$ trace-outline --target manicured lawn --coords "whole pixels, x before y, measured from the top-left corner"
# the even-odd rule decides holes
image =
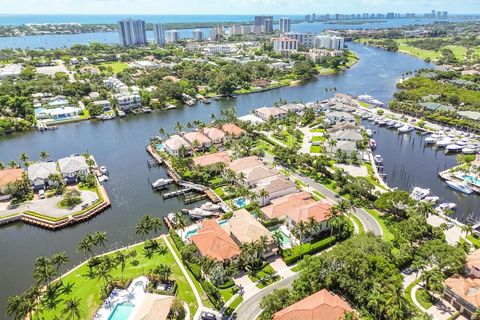
[[[473,243],[473,244],[476,249],[480,248],[480,239],[479,239],[473,235],[471,234],[470,233],[467,237],[468,240]]]
[[[423,308],[428,309],[433,305],[433,304],[427,291],[423,289],[418,289],[415,294],[417,300]]]
[[[362,101],[358,101],[358,102],[360,105],[361,106],[367,108],[369,108],[371,105],[367,103]]]
[[[313,133],[321,133],[326,132],[326,130],[321,128],[313,128],[315,129],[311,129],[310,132]]]
[[[312,138],[312,142],[317,141],[321,141],[319,142],[324,141],[325,141],[325,137],[323,136],[313,136]]]
[[[268,264],[265,264],[260,270],[256,270],[255,272],[248,275],[248,276],[253,282],[260,281],[256,286],[259,288],[263,288],[279,280],[281,278],[278,275],[267,280],[262,281],[263,278],[267,278],[271,276],[271,275],[275,273],[274,269]]]
[[[66,284],[73,284],[72,292],[69,294],[62,294],[59,298],[60,304],[53,310],[44,310],[41,316],[45,319],[53,319],[58,315],[58,311],[64,307],[63,301],[67,299],[74,298],[80,299],[80,304],[81,318],[86,319],[92,319],[98,307],[104,302],[100,299],[101,287],[101,280],[88,277],[89,270],[86,263],[76,270],[63,278],[62,281]],[[124,279],[136,278],[143,275],[149,270],[162,263],[170,265],[173,270],[172,278],[176,280],[178,285],[178,290],[177,294],[178,298],[188,303],[190,310],[194,313],[198,307],[192,290],[170,251],[163,255],[155,254],[150,259],[145,257],[143,253],[143,244],[139,244],[129,249],[137,252],[136,260],[139,262],[138,265],[132,265],[129,260],[123,273]],[[116,268],[111,273],[113,278],[121,279],[122,275],[121,268]],[[165,245],[163,239],[158,239],[160,245]],[[114,257],[114,254],[108,255]]]
[[[224,197],[225,194],[223,190],[223,187],[218,187],[213,190],[220,198]]]
[[[226,311],[226,312],[228,315],[232,314],[235,310],[243,301],[243,296],[239,295],[238,295],[229,306]]]
[[[411,304],[411,305],[415,306],[414,302],[413,301],[411,296],[411,292],[414,286],[418,284],[420,281],[420,279],[417,279],[417,280],[409,284],[405,289],[405,296],[406,300],[410,302]]]
[[[234,286],[231,287],[226,289],[220,289],[221,294],[225,303],[238,291],[238,287]]]
[[[377,221],[380,225],[383,231],[385,241],[389,242],[393,240],[394,238],[394,236],[387,227],[384,220],[381,216],[381,215],[377,210],[373,209],[366,209],[368,208],[364,209],[373,216]]]
[[[351,214],[350,216],[354,222],[358,227],[359,234],[361,234],[365,232],[365,231],[364,227],[362,223],[355,215]]]
[[[413,55],[423,59],[437,60],[441,55],[439,52],[437,52],[429,50],[425,50],[413,47],[405,43],[399,43],[399,51]]]
[[[310,153],[322,153],[323,149],[322,146],[313,146],[313,144],[310,148]]]
[[[296,182],[297,186],[303,187],[307,187],[307,185],[305,183],[298,179],[295,179],[295,184]]]
[[[326,199],[326,196],[319,192],[320,191],[313,190],[314,195],[315,195],[320,198],[322,199]]]
[[[112,67],[114,73],[118,73],[129,67],[127,63],[118,61],[114,62],[106,62],[99,65],[101,65],[107,67]]]

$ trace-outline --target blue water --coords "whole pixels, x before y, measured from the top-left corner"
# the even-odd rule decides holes
[[[244,198],[238,198],[234,200],[235,207],[236,205],[238,208],[242,208],[246,206],[246,199]]]
[[[132,312],[134,308],[133,304],[126,303],[122,303],[116,305],[109,317],[108,320],[127,320],[129,316]]]
[[[469,182],[478,186],[480,186],[480,180],[479,180],[474,177],[470,175],[464,175],[463,178]]]
[[[134,15],[130,16],[126,15],[0,15],[0,25],[16,25],[32,23],[64,23],[75,22],[87,24],[88,23],[115,23],[120,19],[128,17],[144,19],[147,22],[160,22],[164,23],[181,22],[236,22],[243,23],[253,21],[253,16],[249,15]],[[75,44],[87,44],[91,42],[97,42],[111,44],[115,44],[119,43],[119,37],[117,32],[100,32],[93,33],[58,35],[45,35],[14,37],[0,37],[0,49],[7,48],[18,48],[22,49],[31,48],[42,48],[49,49],[69,47]],[[432,23],[432,19],[398,19],[394,20],[385,20],[385,22],[368,22],[364,24],[351,25],[347,24],[332,24],[320,22],[312,23],[301,23],[292,25],[292,31],[319,33],[327,29],[370,29],[390,27],[396,27],[417,24],[427,24]],[[193,29],[178,29],[181,38],[191,38]],[[449,18],[448,21],[462,21],[466,19],[465,17]],[[201,28],[204,32],[204,37],[209,37],[210,31],[208,28]],[[147,39],[153,40],[153,31],[147,31]],[[301,16],[289,16],[294,19]],[[280,16],[274,16],[275,19]],[[279,28],[276,24],[275,28]]]

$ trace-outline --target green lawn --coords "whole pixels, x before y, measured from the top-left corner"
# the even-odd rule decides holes
[[[236,287],[235,285],[231,287],[226,289],[220,289],[221,294],[225,303],[238,291],[238,287]]]
[[[112,67],[113,72],[116,73],[122,72],[125,69],[129,67],[127,63],[118,61],[114,62],[106,62],[99,64],[102,66],[108,67]]]
[[[350,214],[350,216],[354,222],[358,227],[359,234],[363,234],[365,231],[364,227],[362,223],[356,216],[352,214],[351,216]]]
[[[371,105],[367,103],[362,101],[358,101],[358,102],[360,105],[361,106],[367,108],[369,108]]]
[[[401,42],[399,44],[399,51],[402,52],[416,56],[425,60],[425,59],[436,60],[442,55],[438,52],[416,48],[405,43]]]
[[[76,298],[80,299],[80,304],[81,318],[86,319],[92,319],[98,307],[104,302],[100,299],[101,285],[101,281],[97,279],[88,277],[88,266],[84,264],[73,272],[69,274],[62,279],[63,282],[73,284],[72,292],[69,294],[62,294],[59,298],[60,304],[53,310],[43,310],[42,315],[43,319],[54,319],[58,314],[58,310],[64,307],[63,301],[70,298]],[[192,313],[195,313],[198,307],[192,290],[170,251],[163,255],[156,254],[149,259],[144,256],[143,251],[143,243],[130,248],[130,250],[134,249],[137,253],[136,259],[140,262],[135,266],[128,262],[124,271],[123,276],[125,279],[134,278],[144,275],[150,269],[161,263],[170,265],[174,271],[172,277],[176,280],[178,287],[177,297],[187,302]],[[111,277],[121,279],[123,275],[119,267],[111,272]],[[160,245],[165,245],[163,239],[158,239]],[[109,255],[114,257],[114,254]]]
[[[323,136],[313,136],[311,140],[312,140],[312,142],[320,141],[321,142],[325,141],[325,137]]]
[[[227,315],[231,315],[235,310],[243,301],[243,296],[240,295],[239,294],[227,308],[225,311],[225,312]]]
[[[321,146],[316,146],[312,145],[310,148],[310,153],[322,153],[323,151],[323,147]]]
[[[313,128],[315,129],[311,129],[310,132],[313,133],[322,133],[326,132],[326,130],[322,128]]]
[[[418,284],[420,281],[420,279],[416,279],[418,280],[414,281],[408,285],[405,289],[405,297],[407,301],[409,301],[412,306],[416,306],[415,305],[413,301],[411,296],[411,292],[414,286]]]
[[[375,218],[380,225],[383,231],[385,241],[389,242],[393,240],[394,238],[394,236],[387,227],[383,218],[382,216],[381,218],[381,213],[374,209],[369,209],[365,208],[365,210]]]
[[[326,199],[326,196],[320,192],[316,190],[313,190],[313,194],[322,199]]]
[[[432,301],[427,291],[423,289],[418,289],[415,294],[417,300],[423,308],[428,309],[432,306],[434,302]]]
[[[271,275],[275,273],[275,271],[271,266],[270,264],[265,264],[262,268],[248,275],[248,276],[253,282],[260,281],[256,286],[259,288],[263,288],[279,280],[280,280],[280,276],[277,275],[277,276],[270,278],[267,280],[262,281],[263,278],[267,278],[271,276]]]
[[[480,248],[480,239],[479,239],[473,235],[471,234],[470,233],[467,237],[467,238],[471,243],[472,241],[472,243],[476,249]]]

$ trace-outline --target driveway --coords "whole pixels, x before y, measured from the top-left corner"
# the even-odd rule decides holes
[[[454,226],[444,231],[445,237],[446,235],[446,240],[450,245],[454,245],[458,243],[459,239],[463,236],[462,233],[463,233],[461,227],[456,224],[454,224]],[[442,224],[449,222],[442,217],[437,215],[430,215],[427,219],[427,221],[430,225],[438,227]]]
[[[455,314],[457,311],[452,305],[445,300],[443,299],[439,299],[434,305],[427,310],[428,314],[432,315],[435,320],[447,320],[451,318],[453,314]],[[455,319],[460,320],[467,320],[467,318],[461,315]]]

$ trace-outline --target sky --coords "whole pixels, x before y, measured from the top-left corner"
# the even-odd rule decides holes
[[[287,14],[292,15],[310,13],[332,13],[389,12],[393,11],[403,13],[410,12],[421,13],[428,12],[433,9],[455,13],[480,13],[480,0],[175,0],[46,0],[0,0],[0,14],[112,14],[204,14]]]

